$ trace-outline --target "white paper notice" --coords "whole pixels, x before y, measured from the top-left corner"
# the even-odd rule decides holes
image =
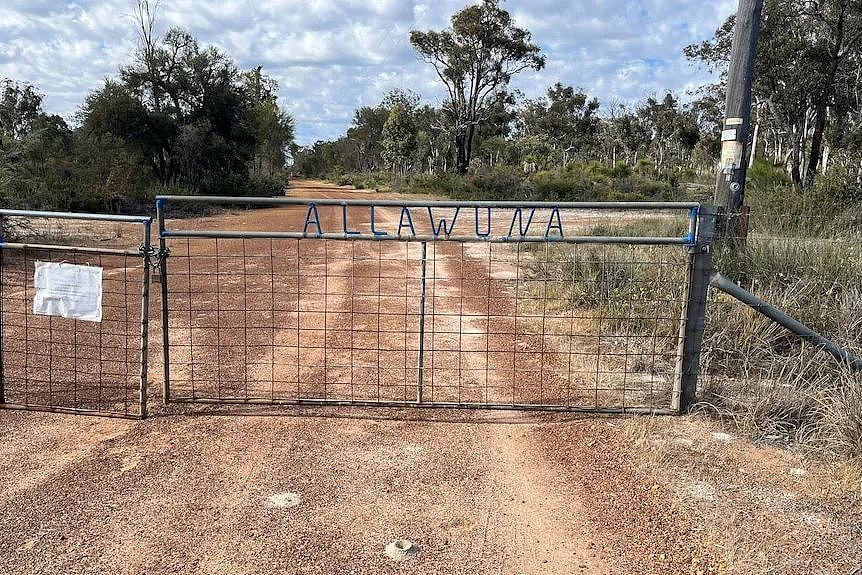
[[[103,271],[101,267],[50,262],[37,262],[35,264],[35,293],[33,305],[34,314],[59,316],[66,318],[98,322],[102,321],[102,277]]]

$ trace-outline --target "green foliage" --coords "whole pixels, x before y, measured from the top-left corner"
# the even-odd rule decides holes
[[[824,0],[816,3],[803,0],[765,0],[757,49],[753,87],[754,115],[765,141],[764,149],[776,163],[786,164],[796,190],[811,189],[822,174],[821,167],[826,160],[824,150],[829,147],[833,159],[844,167],[859,166],[859,144],[862,131],[862,111],[859,93],[862,78],[858,73],[862,59],[862,7],[857,0]],[[684,52],[688,58],[703,62],[712,70],[721,72],[721,83],[725,81],[730,56],[735,20],[730,16],[709,41],[687,47]],[[856,171],[844,184],[859,179]]]
[[[397,174],[404,175],[408,171],[410,158],[417,145],[415,124],[412,119],[410,110],[400,103],[396,103],[391,109],[382,130],[382,157],[388,169]]]
[[[590,179],[588,175],[581,169],[570,167],[564,170],[558,170],[540,171],[533,176],[530,181],[533,196],[549,201],[596,201],[599,196],[599,183]]]
[[[37,122],[44,116],[41,107],[43,97],[33,86],[18,83],[6,78],[0,85],[2,89],[2,97],[0,97],[0,138],[9,140],[21,138],[33,130]]]
[[[465,197],[465,178],[452,173],[442,173],[438,174],[417,174],[413,175],[396,188],[399,192],[414,193],[436,196],[443,196],[453,198],[461,198]]]
[[[348,172],[344,173],[336,173],[329,175],[328,179],[338,185],[347,186],[353,186],[359,189],[376,189],[386,188],[390,186],[392,182],[392,174],[381,172],[370,173],[356,172]]]
[[[541,171],[532,178],[533,197],[551,201],[667,201],[681,199],[684,195],[675,182],[664,182],[645,176],[631,173],[628,167],[610,167],[598,162],[592,162],[586,166],[572,162],[565,170]]]
[[[678,185],[631,173],[630,169],[622,166],[611,167],[595,162],[585,167],[573,162],[566,169],[543,170],[531,175],[525,175],[520,169],[509,166],[500,166],[480,169],[466,178],[453,174],[415,174],[397,185],[401,191],[442,195],[458,199],[481,200],[587,201],[669,201],[681,199],[685,196]]]
[[[463,189],[460,193],[462,198],[467,199],[510,200],[521,199],[530,194],[522,175],[514,168],[502,166],[491,169],[483,170],[466,178]]]
[[[107,80],[103,86],[88,95],[77,117],[80,126],[72,131],[60,117],[48,115],[41,110],[42,97],[34,87],[5,80],[0,95],[0,198],[4,205],[44,209],[111,211],[151,209],[151,196],[169,188],[179,193],[234,195],[281,195],[285,184],[285,153],[293,137],[293,119],[276,105],[276,83],[259,69],[241,74],[230,59],[213,47],[201,47],[189,33],[173,27],[159,40],[153,37],[153,17],[146,2],[139,4],[141,35],[139,48],[131,65],[121,68],[119,80]]]
[[[509,81],[514,74],[526,69],[541,70],[546,63],[538,46],[532,43],[529,31],[515,26],[509,13],[500,6],[500,0],[483,0],[479,3],[466,7],[452,16],[450,29],[442,31],[411,31],[410,41],[423,60],[434,67],[451,97],[445,102],[443,117],[455,143],[457,172],[465,175],[471,163],[474,136],[478,126],[486,122],[493,110],[508,98],[506,91]]]
[[[600,122],[598,114],[599,102],[597,98],[590,98],[582,92],[558,82],[547,90],[547,98],[526,101],[518,114],[516,122],[521,138],[533,141],[531,153],[536,154],[536,143],[541,142],[547,151],[541,155],[553,164],[566,165],[572,157],[587,157],[593,154],[598,144],[597,139]]]
[[[835,169],[826,177],[822,177],[803,193],[799,193],[785,170],[763,160],[757,160],[748,172],[746,202],[750,206],[758,231],[775,235],[815,237],[844,238],[855,235],[862,227],[862,185],[847,183],[848,175],[840,169]]]

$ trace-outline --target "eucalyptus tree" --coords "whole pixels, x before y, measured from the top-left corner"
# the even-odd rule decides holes
[[[562,165],[566,165],[575,154],[585,158],[597,152],[600,121],[598,114],[600,106],[597,98],[591,98],[584,92],[558,82],[547,90],[547,98],[526,101],[519,112],[516,122],[519,132],[524,136],[536,136],[546,140],[551,148],[554,160]]]
[[[38,120],[43,114],[41,106],[43,97],[34,86],[24,83],[24,84],[5,78],[0,85],[0,138],[7,139],[19,139],[31,131]]]
[[[411,156],[417,145],[416,134],[416,127],[411,112],[401,102],[396,102],[392,107],[382,130],[382,157],[389,170],[399,175],[405,175],[409,169]]]
[[[509,13],[500,6],[500,0],[483,0],[478,4],[466,7],[452,16],[451,27],[442,31],[411,31],[409,40],[423,61],[433,66],[449,95],[443,106],[444,116],[450,128],[456,151],[456,167],[459,173],[466,174],[470,161],[477,128],[487,122],[495,104],[506,97],[506,89],[512,76],[526,69],[541,70],[545,64],[545,59],[537,45],[532,42],[530,31],[515,26]]]
[[[139,45],[132,62],[120,68],[119,79],[106,81],[103,87],[90,94],[80,112],[79,119],[86,133],[98,136],[108,135],[119,137],[126,147],[144,158],[155,180],[162,186],[177,185],[197,193],[270,193],[279,187],[277,175],[284,169],[287,148],[293,137],[293,119],[278,107],[275,94],[278,85],[259,68],[242,73],[229,56],[212,46],[201,46],[191,34],[179,28],[170,28],[162,37],[155,33],[155,12],[145,0],[138,3]]]

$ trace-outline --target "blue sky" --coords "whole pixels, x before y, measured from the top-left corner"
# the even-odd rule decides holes
[[[300,145],[343,135],[357,107],[376,104],[392,88],[410,89],[432,104],[442,102],[443,92],[431,68],[417,60],[408,39],[410,29],[442,29],[452,14],[467,4],[467,0],[161,0],[157,25],[161,32],[174,25],[184,27],[204,43],[218,45],[246,70],[260,65],[280,82],[280,104],[294,116]],[[511,84],[529,97],[537,97],[557,81],[583,88],[604,103],[631,103],[670,88],[681,95],[710,79],[709,73],[684,60],[682,47],[707,38],[736,9],[736,0],[700,1],[639,0],[608,2],[585,0],[508,0],[502,5],[513,14],[517,25],[528,28],[548,59],[544,71],[519,75]],[[130,61],[135,47],[134,0],[69,1],[45,0],[4,0],[0,7],[0,76],[33,83],[45,94],[45,109],[71,119],[86,94],[116,74],[119,66]]]

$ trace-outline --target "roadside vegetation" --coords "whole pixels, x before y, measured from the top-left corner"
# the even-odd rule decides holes
[[[697,411],[714,416],[758,440],[782,444],[827,458],[839,457],[862,463],[862,374],[857,374],[752,309],[718,291],[710,289]],[[752,216],[749,235],[743,245],[726,240],[717,243],[712,264],[729,278],[862,357],[862,202],[824,204],[806,201],[796,194],[791,181],[777,167],[761,164],[751,171],[750,200],[753,206],[783,205],[783,212],[759,211]],[[686,254],[682,251],[626,246],[582,246],[576,250],[551,249],[531,266],[530,274],[555,286],[553,298],[614,333],[655,337],[667,342],[677,338],[677,323],[650,319],[679,316]],[[685,223],[669,218],[646,218],[641,221],[595,225],[588,235],[635,236],[680,236]],[[821,179],[811,194],[829,195],[834,182]],[[654,265],[661,259],[667,266]]]
[[[435,69],[448,95],[441,103],[423,102],[420,94],[394,89],[376,104],[358,107],[344,136],[302,147],[293,142],[293,120],[277,103],[277,83],[260,68],[242,71],[218,48],[199,45],[191,33],[175,28],[157,35],[154,10],[143,0],[138,3],[139,45],[132,60],[86,98],[72,124],[43,109],[39,88],[7,78],[0,94],[0,204],[9,207],[117,212],[149,210],[156,193],[263,195],[282,194],[287,175],[328,179],[342,185],[471,199],[573,201],[710,200],[722,131],[724,82],[734,24],[730,17],[710,39],[683,49],[689,59],[714,71],[717,81],[688,94],[646,94],[640,102],[600,102],[588,89],[553,80],[542,96],[530,99],[509,87],[512,77],[526,70],[542,71],[546,58],[528,30],[518,27],[499,0],[483,0],[454,14],[446,30],[412,31],[409,39],[420,59]],[[862,10],[847,0],[817,2],[766,0],[753,89],[753,124],[746,200],[751,208],[750,232],[745,243],[718,245],[713,263],[730,278],[856,352],[862,353],[862,67]],[[712,291],[700,407],[759,437],[808,446],[826,453],[862,458],[862,382],[855,376],[751,310]],[[582,249],[575,260],[537,269],[533,273],[594,279],[578,284],[602,287],[563,294],[569,305],[590,308],[613,305],[607,289],[634,303],[673,299],[655,266],[619,265],[611,269],[591,249]],[[595,235],[678,234],[677,223],[651,219],[592,229]],[[657,326],[645,320],[627,328],[648,333]]]
[[[72,123],[42,109],[43,95],[32,85],[7,79],[0,83],[0,202],[5,207],[82,211],[147,212],[152,209],[152,199],[157,193],[256,195],[282,194],[286,181],[285,150],[293,140],[293,120],[277,103],[277,83],[260,69],[240,71],[230,57],[213,46],[201,46],[190,32],[175,27],[157,36],[154,8],[144,1],[138,3],[139,46],[131,61],[86,97]]]
[[[439,107],[420,105],[417,95],[393,92],[377,106],[357,109],[352,127],[338,141],[318,142],[295,153],[294,173],[329,178],[341,184],[434,194],[466,199],[597,200],[661,200],[694,199],[710,201],[719,151],[725,75],[734,23],[730,17],[713,38],[685,49],[686,56],[718,73],[718,83],[704,86],[686,103],[670,92],[633,104],[601,103],[582,89],[555,83],[541,99],[522,99],[498,83],[499,98],[487,101],[481,114],[477,114],[466,165],[451,135],[463,127],[453,116],[452,100]],[[845,1],[817,3],[766,1],[754,89],[751,159],[746,199],[751,209],[750,233],[745,243],[725,242],[718,245],[713,264],[726,275],[857,354],[862,352],[862,85],[858,71],[862,62],[862,36],[849,31],[862,29],[862,11]],[[759,439],[790,444],[826,455],[862,460],[862,379],[756,312],[712,290],[703,361],[699,408],[717,416]],[[553,294],[575,309],[600,309],[602,317],[648,316],[646,308],[681,297],[658,278],[659,267],[632,263],[624,248],[609,248],[601,254],[590,248],[558,254],[557,265],[541,263],[531,273],[570,287],[567,294]],[[596,235],[677,235],[663,228],[677,224],[656,220],[605,226],[591,231]],[[395,110],[411,130],[397,164],[384,152],[393,146],[384,128]],[[633,332],[676,338],[670,325],[641,319],[624,327]],[[448,79],[473,80],[462,68],[439,60],[429,62]],[[472,13],[457,13],[445,34],[464,35],[471,29],[461,26]],[[486,61],[494,51],[480,48],[471,53],[475,62]],[[526,42],[521,53],[529,53],[529,34],[511,33]],[[496,1],[480,5],[497,15]],[[622,302],[632,310],[613,309]]]
[[[751,230],[744,246],[718,244],[713,265],[733,280],[858,355],[862,355],[862,195],[859,188],[835,177],[819,178],[806,194],[798,194],[790,177],[781,169],[759,162],[749,174],[749,201],[752,206]],[[798,340],[794,335],[747,307],[711,291],[710,310],[702,369],[706,375],[702,389],[703,407],[761,438],[803,446],[827,456],[841,455],[862,462],[862,374],[854,374],[829,356]]]

